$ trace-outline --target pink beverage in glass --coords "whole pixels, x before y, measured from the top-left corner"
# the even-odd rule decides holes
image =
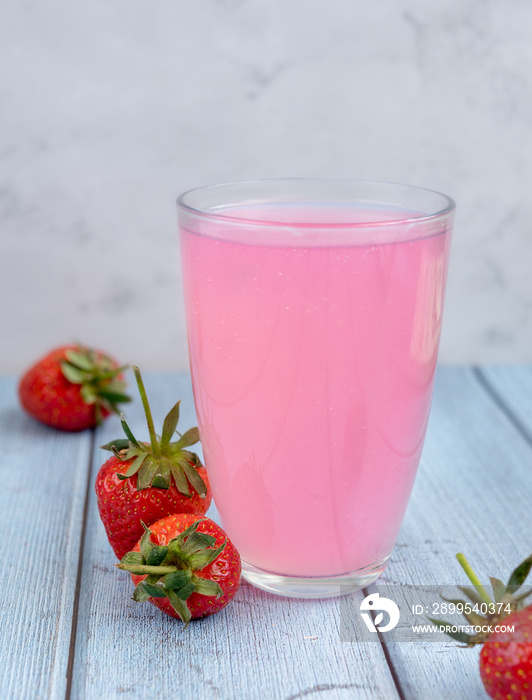
[[[243,557],[245,577],[260,587],[286,595],[319,597],[348,592],[367,584],[381,573],[395,543],[413,485],[427,427],[439,341],[450,238],[452,202],[430,191],[429,200],[440,198],[440,206],[432,216],[418,208],[407,208],[396,193],[393,206],[380,204],[370,190],[362,197],[303,198],[298,192],[279,201],[271,194],[262,200],[244,187],[244,193],[199,215],[187,203],[200,189],[181,198],[180,233],[192,380],[205,461],[223,526]],[[261,184],[275,188],[273,183],[252,183],[259,193]],[[279,181],[288,189],[293,181]],[[217,198],[231,193],[216,191]]]

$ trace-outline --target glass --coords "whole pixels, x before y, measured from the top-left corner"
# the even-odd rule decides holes
[[[351,592],[371,583],[382,573],[393,548],[409,500],[427,428],[440,334],[454,206],[448,197],[429,190],[399,185],[358,181],[278,180],[217,185],[189,191],[177,200],[190,361],[199,429],[214,498],[225,529],[242,556],[244,578],[272,593],[296,597],[327,597]]]

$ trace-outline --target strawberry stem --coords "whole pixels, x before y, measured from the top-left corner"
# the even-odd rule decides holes
[[[133,366],[133,368],[146,417],[149,431],[153,454],[156,457],[160,457],[160,449],[155,430],[152,416],[146,392],[139,368],[137,366]]]
[[[480,582],[478,578],[465,557],[462,553],[458,553],[456,557],[461,566],[478,593],[480,597],[483,601],[489,605],[493,605],[493,602],[486,590]]]

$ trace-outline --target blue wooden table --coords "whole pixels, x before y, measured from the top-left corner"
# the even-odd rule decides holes
[[[276,700],[330,700],[361,699],[478,700],[485,697],[477,672],[478,649],[458,649],[454,643],[388,643],[383,633],[379,643],[342,639],[340,599],[316,600],[284,599],[261,592],[244,582],[232,604],[215,616],[192,624],[186,629],[150,605],[133,603],[130,577],[114,568],[115,560],[98,517],[94,492],[95,473],[108,455],[97,448],[120,434],[119,420],[113,416],[101,429],[77,434],[60,433],[34,422],[18,408],[15,377],[0,379],[0,558],[3,576],[0,600],[0,700],[84,698],[142,699],[146,698]],[[415,489],[397,546],[382,581],[399,584],[467,584],[453,556],[463,550],[482,576],[490,574],[503,577],[532,550],[532,368],[500,368],[474,369],[442,368],[438,375],[428,436]],[[146,374],[145,379],[157,426],[178,397],[182,398],[182,426],[195,425],[189,375]],[[127,408],[128,419],[136,435],[147,438],[139,401]],[[362,592],[353,595],[355,604],[365,596]]]

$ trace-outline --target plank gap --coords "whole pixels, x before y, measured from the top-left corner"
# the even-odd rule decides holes
[[[404,692],[397,672],[386,644],[381,633],[377,633],[380,644],[393,681],[399,698],[399,700],[407,700],[406,696]],[[365,597],[371,594],[368,588],[365,587],[361,590]],[[370,609],[370,614],[374,621],[376,616],[374,611]]]
[[[87,470],[87,476],[83,510],[78,561],[76,582],[72,612],[72,621],[69,648],[68,662],[66,672],[66,681],[65,700],[70,700],[71,696],[73,675],[73,671],[76,647],[80,595],[85,543],[88,517],[90,490],[92,481],[91,478],[94,456],[96,437],[96,430],[92,427]]]
[[[532,436],[527,427],[499,393],[486,376],[480,367],[476,366],[472,368],[472,373],[475,378],[499,409],[506,417],[529,446],[532,447]]]

